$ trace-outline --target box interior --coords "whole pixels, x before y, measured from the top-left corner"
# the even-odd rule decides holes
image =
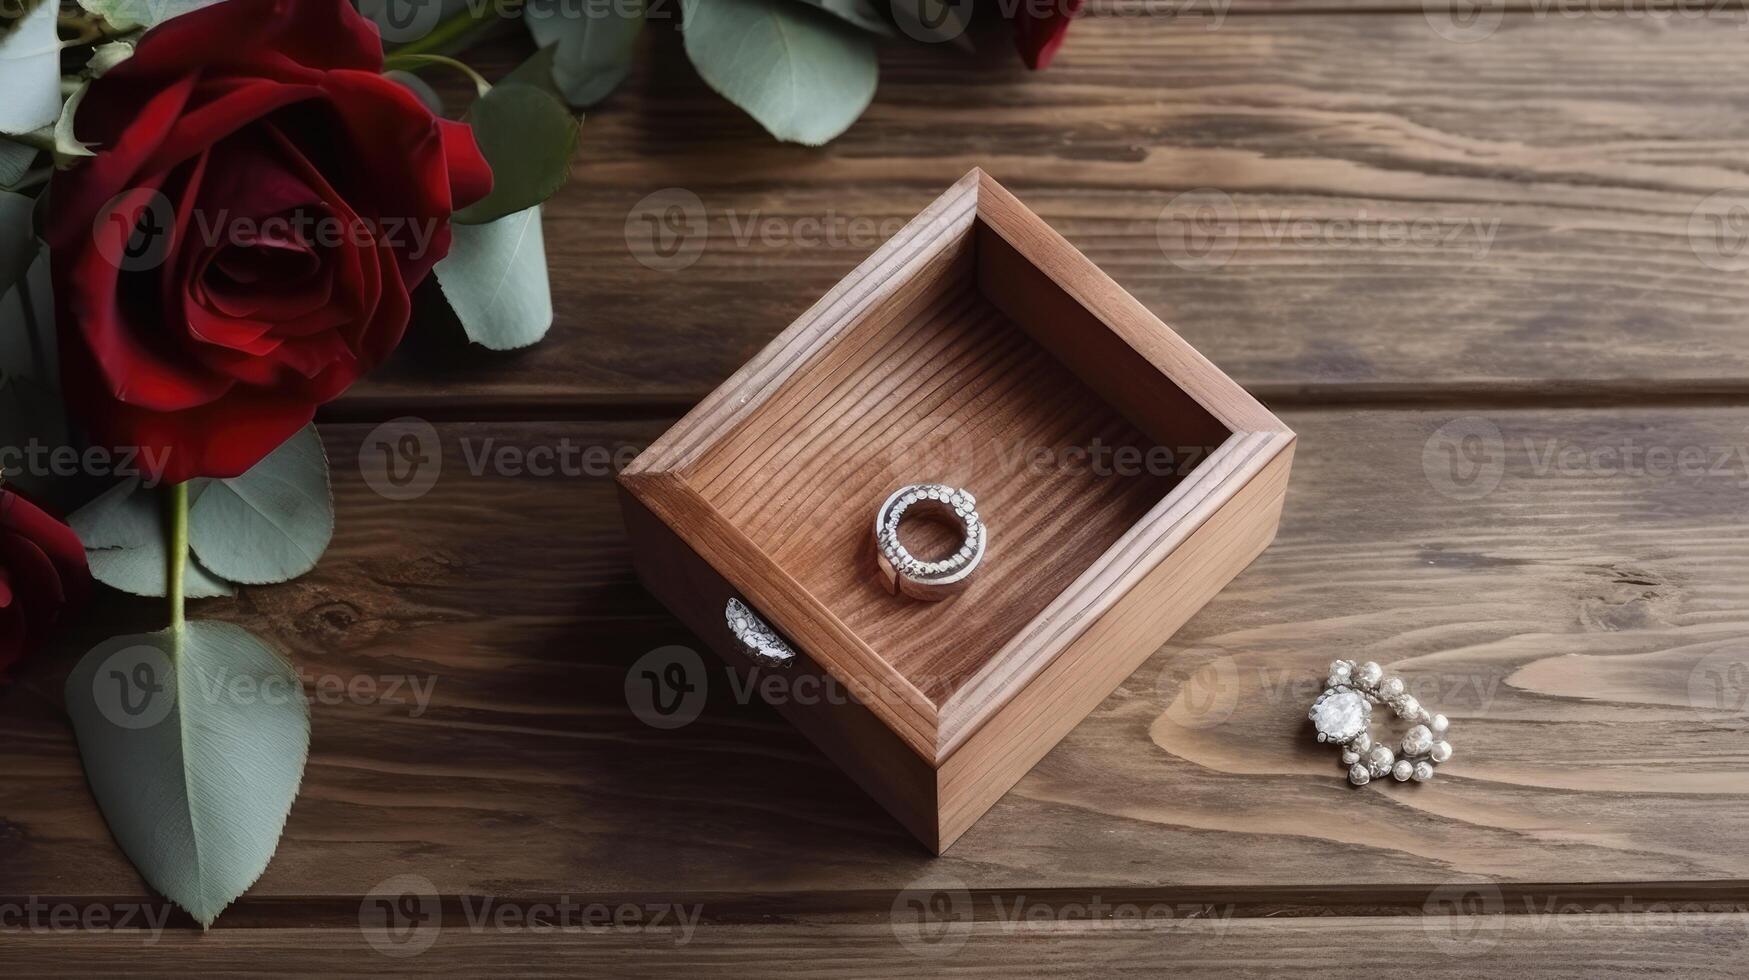
[[[1227,429],[979,219],[921,279],[849,325],[689,467],[684,479],[710,504],[938,707],[957,692],[1229,435]],[[872,532],[875,511],[894,488],[917,482],[945,482],[971,490],[991,534],[985,562],[965,591],[941,603],[922,602],[888,594],[876,569]],[[950,528],[911,520],[902,533],[909,548],[923,556],[947,553],[955,541]]]

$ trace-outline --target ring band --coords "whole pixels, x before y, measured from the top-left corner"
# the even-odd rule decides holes
[[[1401,678],[1385,675],[1378,663],[1340,660],[1331,663],[1326,688],[1308,712],[1320,742],[1342,746],[1341,760],[1351,783],[1357,786],[1388,776],[1400,782],[1432,780],[1436,767],[1450,759],[1453,749],[1446,739],[1450,724],[1446,716],[1426,709],[1408,690]],[[1399,753],[1387,745],[1375,744],[1368,729],[1374,704],[1387,706],[1400,718],[1414,724],[1401,740]]]
[[[877,560],[888,591],[927,601],[939,601],[963,589],[983,560],[989,534],[975,507],[975,498],[965,490],[942,484],[918,484],[900,488],[887,499],[878,512],[874,526]],[[961,530],[960,547],[945,559],[927,561],[914,557],[899,540],[898,530],[904,519],[912,513],[947,517],[956,522]]]

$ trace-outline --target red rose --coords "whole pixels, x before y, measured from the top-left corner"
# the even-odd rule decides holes
[[[381,75],[383,53],[377,29],[343,0],[227,0],[163,23],[142,37],[134,56],[91,85],[78,113],[76,134],[99,155],[54,178],[48,232],[61,328],[64,384],[69,403],[104,444],[149,450],[164,482],[239,475],[312,419],[317,406],[336,397],[397,347],[410,317],[409,293],[449,250],[449,215],[489,193],[492,175],[467,126],[437,118],[409,91]]]
[[[81,602],[89,591],[91,581],[83,547],[72,530],[16,494],[0,488],[0,677],[38,644],[63,611]]]
[[[1084,0],[1020,0],[1020,5],[1012,15],[1016,32],[1017,45],[1026,64],[1033,69],[1046,68],[1064,42],[1072,20],[1084,4]]]

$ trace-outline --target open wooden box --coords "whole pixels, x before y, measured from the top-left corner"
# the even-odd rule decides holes
[[[934,852],[947,848],[1076,724],[1269,544],[1277,530],[1295,435],[986,174],[976,170],[962,179],[638,458],[620,477],[634,562],[644,583],[737,672],[762,672],[753,685]],[[890,595],[876,569],[872,532],[875,512],[894,488],[915,482],[941,482],[970,489],[989,530],[989,555],[964,593],[937,604]],[[724,621],[730,599],[742,600],[800,654],[782,673],[752,661]],[[945,530],[912,521],[904,530],[913,552],[925,553],[951,539]]]

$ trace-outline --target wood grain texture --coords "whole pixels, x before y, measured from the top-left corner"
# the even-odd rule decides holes
[[[327,426],[340,519],[333,550],[309,578],[194,609],[248,624],[317,678],[411,677],[436,684],[427,710],[378,698],[315,704],[311,764],[277,858],[243,903],[359,897],[393,874],[421,873],[446,894],[715,894],[730,907],[759,896],[901,889],[926,871],[953,875],[973,888],[1127,886],[1266,898],[1296,887],[1316,895],[1409,893],[1476,876],[1567,894],[1575,884],[1749,880],[1749,782],[1742,703],[1713,681],[1749,655],[1749,559],[1740,543],[1749,504],[1742,461],[1749,410],[1499,411],[1498,489],[1471,501],[1454,500],[1445,441],[1428,446],[1451,412],[1289,411],[1282,419],[1302,436],[1278,542],[1104,703],[938,862],[766,707],[740,704],[723,674],[712,674],[699,720],[673,732],[645,727],[627,707],[627,668],[656,646],[696,643],[633,582],[610,479],[470,471],[470,458],[543,447],[643,445],[667,423],[443,424],[444,476],[418,501],[387,502],[366,486],[356,460],[369,426]],[[136,896],[142,891],[85,791],[58,690],[80,638],[30,663],[0,701],[0,895]],[[1328,662],[1341,655],[1391,662],[1454,720],[1455,757],[1428,786],[1348,788],[1332,755],[1310,741],[1303,715]],[[1716,473],[1685,476],[1559,458],[1624,446],[1736,454]],[[156,625],[152,605],[110,600],[103,622],[82,624],[83,639]]]
[[[431,331],[329,413],[334,418],[376,418],[426,404],[449,415],[685,409],[738,367],[939,191],[974,165],[987,168],[1196,346],[1268,402],[1317,398],[1439,400],[1453,393],[1614,399],[1745,393],[1744,276],[1698,260],[1689,237],[1691,213],[1714,192],[1749,185],[1749,64],[1740,55],[1741,9],[1703,19],[1510,15],[1486,41],[1456,45],[1438,36],[1414,4],[1397,14],[1232,16],[1213,32],[1162,17],[1089,17],[1051,71],[1028,74],[1005,51],[983,66],[946,52],[897,45],[884,56],[881,92],[863,121],[824,151],[775,144],[695,80],[673,38],[661,30],[627,87],[591,114],[572,182],[548,208],[546,222],[559,322],[539,349],[485,357]],[[634,209],[648,194],[675,186],[697,193],[708,218],[709,242],[684,272],[644,267],[627,250],[627,228],[648,236]],[[1232,259],[1221,268],[1181,269],[1160,248],[1158,218],[1178,195],[1204,187],[1229,194],[1236,219]],[[1425,244],[1366,245],[1385,226],[1428,228]]]
[[[1749,947],[1749,914],[1702,913],[1687,914],[1510,915],[1472,924],[1435,918],[1159,919],[1136,921],[964,922],[915,951],[899,942],[892,921],[816,922],[806,918],[763,925],[705,925],[683,939],[678,930],[603,930],[583,934],[444,926],[425,953],[409,957],[381,956],[358,929],[219,929],[208,935],[172,931],[150,945],[125,932],[15,937],[0,935],[0,958],[23,975],[42,977],[231,975],[298,976],[304,970],[335,976],[607,976],[631,978],[700,975],[716,977],[888,977],[928,971],[928,975],[1005,978],[1014,976],[1230,978],[1396,976],[1411,962],[1414,976],[1457,980],[1506,975],[1534,980],[1669,977],[1725,980],[1739,977]]]

